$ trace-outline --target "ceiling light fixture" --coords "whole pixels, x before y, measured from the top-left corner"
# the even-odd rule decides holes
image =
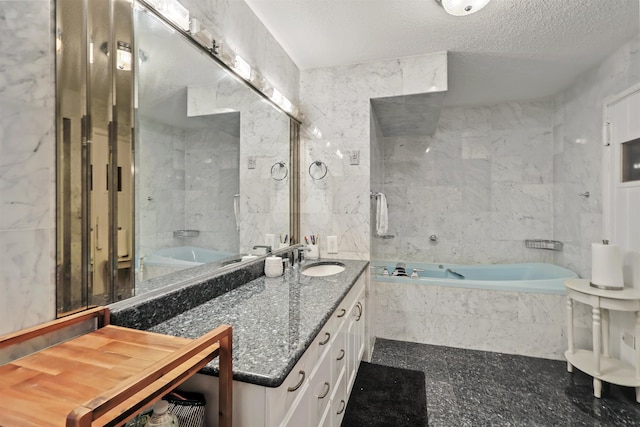
[[[490,0],[436,0],[436,2],[440,4],[446,12],[452,15],[457,16],[463,16],[471,14],[478,11],[484,7],[488,4]]]

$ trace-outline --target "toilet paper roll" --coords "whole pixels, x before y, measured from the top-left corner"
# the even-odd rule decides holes
[[[623,278],[623,265],[621,253],[617,245],[613,245],[597,243],[592,243],[592,275],[591,284],[598,288],[616,290],[623,289],[624,285]]]

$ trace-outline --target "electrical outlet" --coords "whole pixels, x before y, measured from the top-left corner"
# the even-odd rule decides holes
[[[256,158],[253,156],[249,156],[248,159],[248,169],[255,169],[256,167]]]
[[[625,344],[633,349],[635,349],[636,348],[635,343],[635,337],[631,334],[627,332],[623,332],[622,339],[622,340]]]
[[[336,254],[338,253],[337,246],[337,236],[327,236],[327,253],[330,254]]]
[[[352,150],[349,156],[351,165],[359,165],[360,161],[360,154],[359,150]]]

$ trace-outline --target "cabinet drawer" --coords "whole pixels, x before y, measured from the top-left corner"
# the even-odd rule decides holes
[[[343,323],[340,328],[336,332],[336,336],[331,347],[332,379],[332,383],[336,382],[341,372],[346,369],[347,363],[347,324]]]
[[[305,353],[309,359],[310,362],[313,366],[331,346],[336,334],[335,328],[336,322],[332,315],[329,319],[318,333],[311,344],[308,348]]]
[[[330,404],[330,411],[329,413],[332,419],[332,425],[336,427],[340,426],[344,417],[347,403],[346,373],[344,370],[338,379]]]
[[[331,381],[331,356],[329,352],[325,352],[318,364],[316,371],[310,380],[309,389],[309,403],[310,425],[317,425],[322,417],[329,403],[334,386]]]

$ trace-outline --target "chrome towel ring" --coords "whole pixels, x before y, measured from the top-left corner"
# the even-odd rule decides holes
[[[323,162],[318,160],[311,163],[309,167],[309,174],[313,180],[320,180],[324,178],[328,173],[328,169],[327,165]]]
[[[271,176],[274,180],[279,181],[283,181],[288,175],[288,169],[285,163],[281,161],[273,164],[271,168]]]

